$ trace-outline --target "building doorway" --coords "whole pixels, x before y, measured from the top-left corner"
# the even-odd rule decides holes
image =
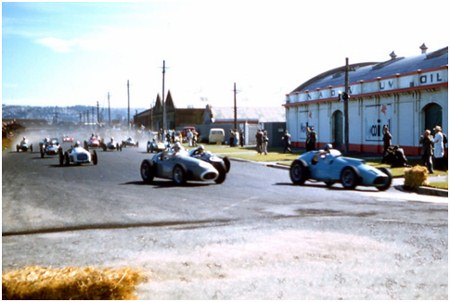
[[[428,128],[431,132],[435,126],[438,125],[442,127],[442,107],[439,105],[435,103],[430,103],[423,108],[422,113],[423,111],[424,123],[424,129],[421,130],[423,131]]]
[[[338,149],[342,149],[343,143],[343,115],[342,111],[338,110],[333,113],[332,118],[332,124],[333,144],[334,148]]]

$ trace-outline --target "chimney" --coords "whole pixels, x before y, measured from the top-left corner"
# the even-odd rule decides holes
[[[390,54],[391,60],[394,60],[397,56],[393,50]]]
[[[422,55],[423,54],[425,54],[428,48],[425,44],[424,42],[420,47]]]

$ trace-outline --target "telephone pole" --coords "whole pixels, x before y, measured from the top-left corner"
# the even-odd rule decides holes
[[[128,121],[127,119],[128,123],[128,130],[130,127],[130,97],[129,84],[129,80],[127,80],[127,87],[128,103]]]
[[[166,130],[167,128],[166,110],[165,93],[165,60],[163,60],[162,75],[162,94],[163,112],[163,129]]]
[[[345,127],[344,131],[345,139],[345,151],[347,155],[349,151],[349,120],[348,111],[349,91],[349,60],[350,59],[346,58],[345,73],[345,86],[344,91],[345,95],[344,100],[344,113]]]
[[[237,129],[237,107],[236,96],[237,92],[236,87],[236,83],[234,83],[234,91],[233,89],[234,93],[234,129]]]
[[[110,128],[111,126],[111,116],[110,101],[110,94],[109,91],[107,96],[108,102],[108,122]]]

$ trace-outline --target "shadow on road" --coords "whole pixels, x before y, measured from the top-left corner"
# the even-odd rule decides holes
[[[215,183],[204,183],[192,182],[188,182],[183,185],[176,185],[173,181],[169,180],[158,180],[154,181],[150,184],[146,184],[145,182],[141,181],[132,181],[124,183],[119,184],[122,185],[143,185],[156,188],[178,188],[176,187],[191,188],[202,187],[210,185],[215,185]]]

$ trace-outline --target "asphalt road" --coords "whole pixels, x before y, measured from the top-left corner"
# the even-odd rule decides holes
[[[149,156],[142,148],[127,148],[120,152],[98,152],[99,165],[60,167],[57,157],[40,158],[39,153],[2,152],[2,267],[4,271],[28,265],[65,266],[132,266],[143,270],[150,280],[138,287],[138,297],[145,299],[448,299],[448,198],[424,196],[402,192],[393,188],[383,193],[371,188],[358,187],[356,191],[348,191],[337,185],[330,189],[319,183],[309,183],[301,187],[291,185],[287,171],[252,163],[233,161],[230,173],[223,184],[194,182],[177,188],[170,180],[156,179],[155,184],[147,185],[142,182],[139,172],[140,161]]]

